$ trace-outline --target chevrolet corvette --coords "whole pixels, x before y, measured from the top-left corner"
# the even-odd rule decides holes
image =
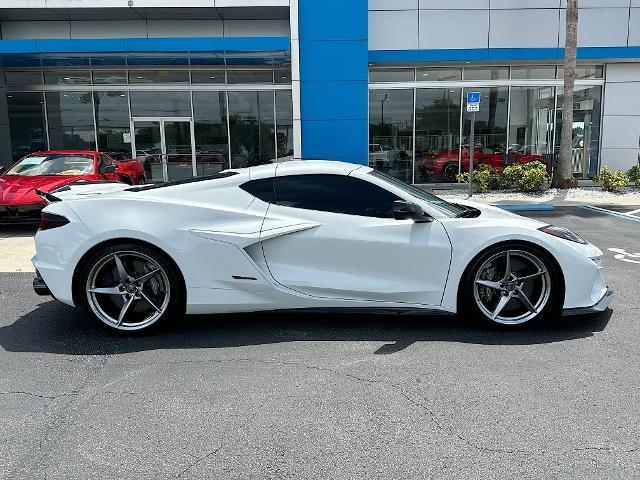
[[[92,151],[48,151],[29,154],[10,167],[7,172],[0,176],[0,224],[31,223],[38,223],[44,203],[38,192],[49,192],[74,182],[119,181],[131,184],[144,183],[144,171],[138,160],[115,160],[103,153]]]
[[[572,231],[471,202],[450,203],[366,166],[327,161],[295,161],[226,171],[217,174],[161,184],[130,187],[122,184],[78,185],[46,196],[50,203],[43,211],[36,242],[34,290],[71,306],[82,306],[98,324],[120,332],[144,331],[167,320],[177,321],[185,315],[296,309],[365,309],[463,315],[499,327],[525,325],[543,318],[605,310],[612,296],[599,270],[603,252]]]

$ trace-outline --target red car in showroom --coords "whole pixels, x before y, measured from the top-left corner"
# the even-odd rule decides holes
[[[32,153],[22,158],[5,172],[3,167],[0,171],[0,224],[35,223],[39,221],[40,210],[46,205],[37,192],[47,193],[74,182],[118,181],[134,185],[145,183],[144,169],[137,160],[115,160],[105,153],[82,150],[62,150],[60,151],[45,151]]]
[[[424,177],[433,174],[445,181],[450,182],[455,182],[459,166],[458,149],[450,151],[439,151],[427,153],[422,160],[417,160],[417,166]],[[505,163],[508,159],[510,164],[517,163],[522,164],[537,161],[545,162],[543,155],[526,153],[520,151],[510,150],[509,155],[505,155],[503,150],[484,149],[478,144],[474,153],[474,168],[476,169],[483,165],[487,165],[501,173],[506,165]],[[461,149],[460,163],[463,172],[469,172],[470,155],[469,146],[463,145]]]

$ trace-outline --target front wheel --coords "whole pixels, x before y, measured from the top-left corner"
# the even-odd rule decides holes
[[[86,262],[81,281],[84,308],[91,317],[104,327],[120,332],[136,332],[145,331],[157,325],[169,317],[182,315],[183,295],[181,278],[175,268],[164,256],[153,250],[141,245],[131,244],[124,244],[109,247],[95,254]]]
[[[459,171],[458,172],[459,167],[458,163],[451,162],[445,165],[442,171],[442,178],[447,182],[455,182]]]
[[[488,251],[475,260],[465,276],[461,301],[466,316],[494,326],[520,326],[531,323],[540,319],[553,309],[561,287],[555,267],[547,254],[537,249],[521,246],[504,246]]]

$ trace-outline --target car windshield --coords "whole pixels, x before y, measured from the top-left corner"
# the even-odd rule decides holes
[[[12,167],[6,174],[10,175],[29,176],[50,175],[68,176],[84,175],[93,173],[93,157],[90,155],[74,154],[52,154],[48,155],[32,155],[25,157]]]
[[[415,186],[408,184],[385,173],[373,169],[369,174],[385,181],[413,196],[427,202],[446,215],[451,217],[455,217],[466,210],[465,208],[448,202]]]

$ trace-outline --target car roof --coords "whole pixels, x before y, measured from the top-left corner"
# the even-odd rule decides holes
[[[362,168],[368,168],[360,164],[348,163],[339,161],[323,160],[304,160],[302,161],[291,161],[255,166],[249,168],[249,175],[251,179],[262,178],[273,176],[277,173],[278,176],[287,175],[312,174],[327,174],[348,175],[355,170]]]

